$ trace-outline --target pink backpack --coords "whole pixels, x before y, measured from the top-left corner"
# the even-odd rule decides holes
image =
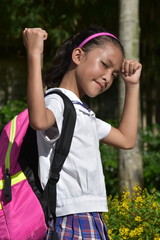
[[[47,226],[44,211],[40,202],[37,196],[41,196],[40,192],[36,193],[33,190],[34,186],[31,187],[29,182],[33,181],[35,186],[36,184],[32,179],[28,180],[28,177],[25,171],[22,170],[23,168],[18,160],[23,146],[23,142],[25,138],[29,127],[28,110],[26,109],[18,115],[5,126],[1,134],[0,139],[0,240],[43,240],[45,236],[47,230]],[[33,171],[37,172],[37,178],[38,176],[38,171],[36,167]],[[26,157],[28,149],[25,154],[21,154]],[[28,156],[32,153],[28,152]],[[49,195],[46,197],[50,199]],[[22,165],[25,166],[24,162]],[[50,186],[52,190],[52,185]],[[26,169],[28,170],[28,166]]]
[[[0,155],[1,159],[0,166],[0,228],[0,240],[38,240],[42,240],[45,235],[47,228],[45,221],[44,214],[41,205],[28,182],[17,161],[21,147],[22,141],[26,133],[29,124],[28,117],[28,112],[29,111],[25,110],[8,123],[3,130],[0,139]],[[7,184],[10,184],[10,178],[11,180],[12,200],[9,190],[7,192]]]

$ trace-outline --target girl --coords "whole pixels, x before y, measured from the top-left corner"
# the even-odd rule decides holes
[[[87,240],[96,239],[108,239],[107,230],[102,218],[101,213],[107,211],[105,184],[99,150],[99,141],[124,149],[129,149],[134,147],[136,141],[138,106],[139,81],[142,65],[136,61],[124,59],[124,53],[122,45],[115,36],[98,27],[91,27],[82,32],[70,38],[59,48],[52,66],[47,73],[45,80],[49,92],[51,88],[58,88],[72,100],[77,114],[77,119],[70,151],[60,174],[60,179],[57,185],[56,229],[59,239],[83,239]],[[57,94],[49,95],[44,101],[44,95],[41,71],[41,56],[43,52],[44,40],[47,40],[47,32],[40,28],[30,28],[24,30],[23,34],[25,47],[27,51],[28,65],[28,79],[27,94],[30,124],[33,128],[37,130],[37,137],[39,153],[39,175],[43,189],[44,188],[48,177],[51,157],[54,153],[54,149],[55,143],[61,132],[64,108],[62,99]],[[83,104],[82,99],[84,95],[91,97],[95,97],[107,90],[118,75],[121,75],[124,81],[126,89],[126,95],[124,109],[121,121],[117,129],[111,126],[107,123],[97,118],[94,113]],[[53,221],[51,224],[45,239],[53,239]]]

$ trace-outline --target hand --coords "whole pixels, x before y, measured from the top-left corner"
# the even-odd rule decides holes
[[[23,32],[23,39],[24,45],[26,48],[28,54],[40,54],[40,56],[43,52],[44,44],[44,40],[46,40],[48,36],[47,32],[44,30],[40,28],[25,28]]]
[[[142,65],[138,62],[134,60],[126,59],[125,58],[122,64],[122,77],[125,83],[135,84],[139,83],[140,75],[141,75]]]

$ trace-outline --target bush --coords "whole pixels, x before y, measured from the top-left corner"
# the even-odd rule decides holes
[[[154,188],[156,188],[159,192],[160,190],[160,174],[159,176],[160,170],[160,150],[159,152],[160,146],[160,126],[158,125],[153,126],[155,127],[147,127],[146,129],[142,129],[141,134],[142,149],[141,150],[143,162],[144,172],[143,170],[144,176],[144,187],[150,190]],[[119,190],[118,183],[118,160],[117,149],[111,146],[108,146],[104,144],[101,144],[100,147],[104,171],[105,179],[106,179],[107,191],[109,195],[113,195],[117,194]]]
[[[160,155],[160,150],[159,152],[160,146],[160,136],[159,134],[160,130],[160,126],[158,125],[154,125],[156,126],[152,126],[152,128],[148,126],[147,128],[143,130],[141,135],[142,137],[142,142],[143,146],[142,153],[144,164],[144,179],[145,187],[147,187],[149,189],[155,188],[160,191],[160,184],[159,186],[160,178],[160,174],[159,176],[160,170],[160,161],[159,163]]]
[[[142,190],[138,185],[135,186],[132,195],[127,190],[123,192],[123,194],[120,200],[119,200],[117,195],[113,198],[110,196],[108,199],[109,212],[104,214],[104,219],[108,228],[108,232],[111,240],[122,240],[126,239],[131,240],[160,240],[160,194],[154,189],[150,195],[146,189]]]
[[[103,166],[104,173],[105,177],[107,192],[108,195],[112,195],[116,194],[119,190],[118,175],[118,166],[117,151],[119,151],[115,148],[114,147],[103,144],[101,144],[100,147],[101,154]]]

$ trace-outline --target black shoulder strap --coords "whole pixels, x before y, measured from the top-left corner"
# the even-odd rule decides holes
[[[73,135],[76,119],[76,113],[73,104],[69,98],[59,90],[54,90],[49,92],[47,95],[50,94],[55,93],[61,96],[64,102],[64,111],[63,116],[64,116],[61,134],[59,139],[57,140],[54,157],[51,165],[49,179],[44,190],[43,197],[43,198],[48,204],[49,211],[54,218],[55,218],[56,214],[55,215],[56,203],[56,183],[58,182],[60,173],[61,170],[65,160],[69,152]]]

